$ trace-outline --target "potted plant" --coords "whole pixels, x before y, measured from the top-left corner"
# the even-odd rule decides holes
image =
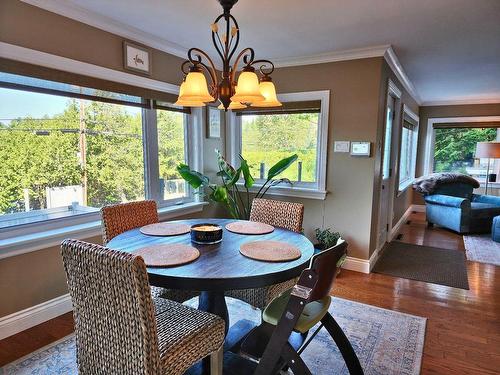
[[[225,207],[232,218],[247,220],[249,219],[251,206],[250,199],[250,189],[254,184],[255,179],[251,175],[249,166],[247,161],[240,154],[240,168],[233,167],[221,154],[219,150],[216,150],[219,171],[216,175],[220,177],[220,184],[211,183],[208,177],[195,170],[191,170],[189,166],[185,164],[178,164],[177,170],[183,179],[194,189],[205,188],[208,192],[208,200],[215,202],[220,203]],[[269,188],[284,183],[292,184],[290,180],[286,178],[275,178],[288,168],[297,160],[298,156],[295,154],[279,161],[270,168],[267,174],[267,178],[256,194],[255,198],[262,198],[268,192]],[[240,177],[242,180],[240,184]]]
[[[317,242],[314,246],[316,250],[315,249],[315,253],[329,248],[335,246],[338,242],[338,241],[342,239],[339,232],[334,232],[329,228],[324,229],[316,228],[315,230],[315,234]],[[338,273],[340,273],[340,270],[346,259],[347,253],[346,253],[337,261]]]

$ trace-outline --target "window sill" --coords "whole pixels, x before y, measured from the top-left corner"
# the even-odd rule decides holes
[[[60,228],[8,238],[0,240],[0,259],[11,257],[59,245],[63,239],[70,237],[78,239],[88,239],[88,238],[101,235],[102,232],[100,220],[94,220],[80,224],[68,226],[64,226]],[[171,219],[180,216],[202,211],[204,206],[208,204],[207,202],[192,202],[161,208],[158,211],[160,221]]]
[[[399,184],[397,196],[399,197],[400,196],[409,188],[412,186],[414,179],[411,179]]]
[[[326,198],[327,191],[323,191],[315,189],[306,188],[300,187],[293,187],[277,186],[271,188],[267,191],[266,195],[273,196],[288,196],[293,197],[310,199],[325,200]],[[248,190],[252,193],[257,193],[262,185],[260,184],[255,184]],[[243,183],[238,183],[237,186],[243,186]]]

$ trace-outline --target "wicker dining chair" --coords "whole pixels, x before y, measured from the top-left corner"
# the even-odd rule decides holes
[[[104,206],[101,210],[102,225],[103,233],[103,245],[106,246],[110,240],[120,234],[132,229],[159,222],[159,218],[157,210],[157,203],[153,200],[146,200],[142,201],[133,202]],[[199,292],[172,289],[168,289],[157,287],[151,287],[153,297],[160,297],[179,302],[183,302],[199,295]]]
[[[304,210],[303,204],[258,198],[253,199],[250,214],[250,221],[255,221],[265,223],[277,227],[289,230],[294,232],[301,233],[302,229]],[[239,299],[255,307],[262,309],[266,307],[272,300],[283,292],[291,288],[295,285],[298,278],[294,278],[274,285],[253,289],[233,290],[226,292],[226,296]]]
[[[141,257],[76,240],[64,240],[61,246],[61,251],[73,308],[75,328],[78,374],[182,374],[196,362],[210,354],[211,374],[222,374],[222,351],[224,339],[224,322],[220,317],[185,306],[176,302],[159,298],[154,302],[151,295],[145,263]]]

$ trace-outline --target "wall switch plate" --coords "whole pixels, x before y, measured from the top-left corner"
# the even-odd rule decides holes
[[[334,144],[334,152],[344,153],[348,153],[350,149],[350,142],[348,141],[335,141]]]
[[[351,142],[351,148],[350,155],[353,156],[357,156],[370,157],[371,151],[371,142]]]

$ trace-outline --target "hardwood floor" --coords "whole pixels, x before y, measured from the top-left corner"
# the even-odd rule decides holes
[[[467,262],[470,291],[378,274],[364,274],[343,270],[336,282],[332,294],[341,297],[385,308],[421,316],[428,318],[422,368],[422,374],[500,374],[500,268],[492,265],[471,262]],[[0,366],[7,363],[72,332],[72,318],[70,313],[57,318],[21,333],[0,341]],[[410,224],[403,225],[401,241],[411,243],[465,251],[461,236],[440,228],[427,229],[424,214],[415,213],[410,216]]]

